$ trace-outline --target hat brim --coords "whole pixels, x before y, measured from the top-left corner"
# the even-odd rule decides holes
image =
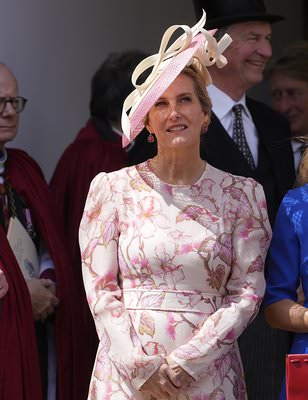
[[[207,21],[206,20],[205,28],[208,29],[212,29],[226,27],[235,23],[245,22],[252,21],[263,21],[267,22],[272,23],[278,22],[285,19],[284,17],[276,15],[268,14],[252,14],[248,15],[246,14],[244,15],[233,15],[229,17],[218,18]]]
[[[198,34],[192,41],[189,47],[180,53],[167,63],[165,67],[158,76],[159,77],[147,91],[143,95],[139,102],[137,104],[135,109],[130,116],[131,128],[131,141],[135,138],[144,127],[144,119],[147,114],[158,98],[162,95],[175,79],[180,74],[199,48],[205,43],[205,38],[203,34]],[[125,135],[122,136],[123,147],[127,146],[129,142]]]

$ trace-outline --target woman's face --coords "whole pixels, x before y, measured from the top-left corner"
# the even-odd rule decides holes
[[[163,94],[155,103],[150,110],[148,116],[148,122],[146,126],[149,132],[155,133],[159,147],[172,148],[179,146],[199,146],[202,127],[207,126],[208,116],[202,109],[200,101],[196,94],[193,81],[189,76],[181,73]]]

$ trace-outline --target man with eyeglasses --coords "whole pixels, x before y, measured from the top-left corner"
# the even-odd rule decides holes
[[[24,151],[6,147],[7,143],[14,139],[18,131],[19,113],[24,110],[27,100],[18,94],[18,83],[11,70],[5,65],[0,63],[0,267],[8,286],[8,291],[1,301],[0,330],[0,400],[20,399],[27,400],[60,400],[75,399],[82,400],[86,397],[87,387],[82,371],[82,361],[88,350],[83,343],[84,330],[81,323],[76,317],[80,308],[78,287],[74,280],[73,268],[64,246],[65,241],[50,191],[39,167],[33,159]],[[38,259],[36,271],[34,262],[30,265],[28,256],[30,247],[35,255],[31,260]],[[28,254],[22,259],[21,254]]]

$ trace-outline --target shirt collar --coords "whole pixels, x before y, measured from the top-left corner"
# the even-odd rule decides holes
[[[292,139],[291,141],[291,145],[294,152],[301,151],[306,147],[306,144],[301,141],[296,139]]]
[[[212,101],[212,109],[216,116],[220,119],[224,118],[232,109],[235,104],[242,104],[246,115],[252,118],[246,104],[246,96],[245,94],[236,102],[224,92],[218,88],[214,84],[210,84],[207,88],[208,93]]]

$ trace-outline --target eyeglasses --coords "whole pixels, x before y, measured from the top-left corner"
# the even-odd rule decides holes
[[[8,102],[9,103],[10,103],[14,109],[16,113],[19,113],[23,111],[25,107],[27,100],[26,98],[19,96],[15,97],[0,97],[0,114],[2,114]]]

